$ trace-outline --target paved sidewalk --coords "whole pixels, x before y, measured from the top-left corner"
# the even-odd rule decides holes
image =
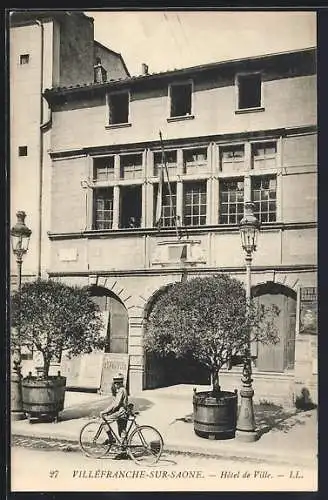
[[[166,450],[171,452],[197,454],[264,462],[287,463],[293,465],[303,465],[316,467],[317,459],[317,410],[312,410],[292,414],[291,410],[286,410],[272,406],[267,408],[255,405],[256,421],[262,437],[254,443],[242,443],[236,439],[222,440],[209,440],[196,436],[193,429],[192,416],[192,385],[181,385],[172,387],[145,391],[129,398],[139,412],[138,422],[156,426],[163,436]],[[27,420],[12,422],[11,431],[16,440],[19,435],[28,438],[42,438],[65,442],[77,443],[80,430],[86,421],[94,416],[98,416],[100,411],[107,406],[111,396],[86,393],[67,392],[65,396],[65,408],[60,414],[59,423],[39,422],[30,424]],[[207,390],[203,386],[196,389]]]

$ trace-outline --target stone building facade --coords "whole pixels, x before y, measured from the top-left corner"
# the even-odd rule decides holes
[[[49,221],[44,218],[49,197],[50,183],[50,168],[49,155],[43,153],[50,149],[50,139],[52,118],[51,111],[43,95],[45,89],[60,85],[75,85],[94,82],[99,59],[108,79],[113,78],[117,79],[130,75],[121,56],[95,41],[93,20],[80,12],[60,11],[15,10],[11,12],[8,25],[10,94],[10,215],[13,226],[16,220],[16,212],[23,209],[27,215],[26,222],[32,230],[30,249],[24,260],[23,272],[25,279],[33,279],[43,273],[48,257],[48,237]],[[16,281],[16,268],[14,260],[11,266],[12,281]]]
[[[317,158],[316,75],[316,51],[309,49],[222,62],[156,74],[148,74],[100,83],[48,89],[44,95],[52,111],[52,126],[49,153],[49,198],[44,215],[48,221],[49,255],[46,272],[49,276],[75,285],[88,285],[107,318],[108,352],[129,353],[130,361],[129,383],[131,394],[143,389],[178,383],[207,383],[206,377],[196,365],[172,370],[146,356],[143,347],[144,330],[148,315],[159,294],[172,282],[224,271],[244,282],[245,269],[238,228],[245,200],[252,199],[261,225],[258,246],[252,265],[252,292],[262,303],[276,303],[281,311],[278,322],[280,342],[273,346],[259,346],[254,369],[255,398],[293,403],[302,390],[308,390],[312,400],[316,402],[316,330],[304,328],[301,310],[309,296],[315,301],[317,264],[316,253],[317,229],[316,202]],[[174,209],[180,224],[178,239],[173,220],[168,185],[164,185],[162,196],[162,228],[158,231],[155,222],[161,151],[159,130],[162,134]],[[226,389],[239,386],[241,368],[237,366],[221,375]]]

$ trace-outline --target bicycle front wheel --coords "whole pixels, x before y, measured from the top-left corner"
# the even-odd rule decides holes
[[[150,426],[142,425],[133,430],[128,441],[128,451],[134,462],[140,465],[152,465],[158,461],[163,451],[163,439],[158,430]]]
[[[100,458],[107,454],[110,448],[110,444],[108,442],[108,437],[106,432],[105,425],[96,421],[91,421],[86,424],[82,428],[80,432],[79,441],[80,447],[83,453],[89,457]]]

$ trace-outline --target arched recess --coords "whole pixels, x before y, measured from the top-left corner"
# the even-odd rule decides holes
[[[280,312],[275,321],[278,330],[279,340],[277,344],[264,345],[259,343],[257,347],[257,353],[256,366],[260,371],[273,372],[282,372],[294,369],[295,355],[295,341],[296,319],[296,291],[282,284],[273,282],[267,282],[258,284],[252,288],[252,296],[262,304],[267,306],[274,304],[278,306]]]
[[[164,358],[145,352],[144,353],[143,389],[152,389],[158,387],[165,387],[180,384],[210,384],[210,375],[207,369],[192,359],[177,359],[173,356],[168,356]],[[173,284],[173,282],[160,288],[153,293],[146,304],[144,310],[143,327],[144,335],[147,328],[148,318],[152,311],[154,306],[161,295],[167,291]]]
[[[105,352],[118,353],[128,353],[128,339],[129,325],[127,309],[121,299],[114,293],[110,290],[104,287],[94,285],[89,287],[90,296],[99,306],[104,318],[106,337],[107,340],[105,348]]]

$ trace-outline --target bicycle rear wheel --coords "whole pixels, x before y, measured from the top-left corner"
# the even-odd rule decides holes
[[[163,451],[163,439],[160,433],[155,428],[146,425],[142,425],[133,430],[128,441],[128,450],[129,454],[136,464],[151,465],[158,461]]]
[[[80,447],[83,453],[89,457],[100,458],[107,454],[111,446],[108,442],[108,436],[106,432],[106,428],[104,424],[96,421],[91,421],[86,424],[82,428],[80,432],[79,441]]]

